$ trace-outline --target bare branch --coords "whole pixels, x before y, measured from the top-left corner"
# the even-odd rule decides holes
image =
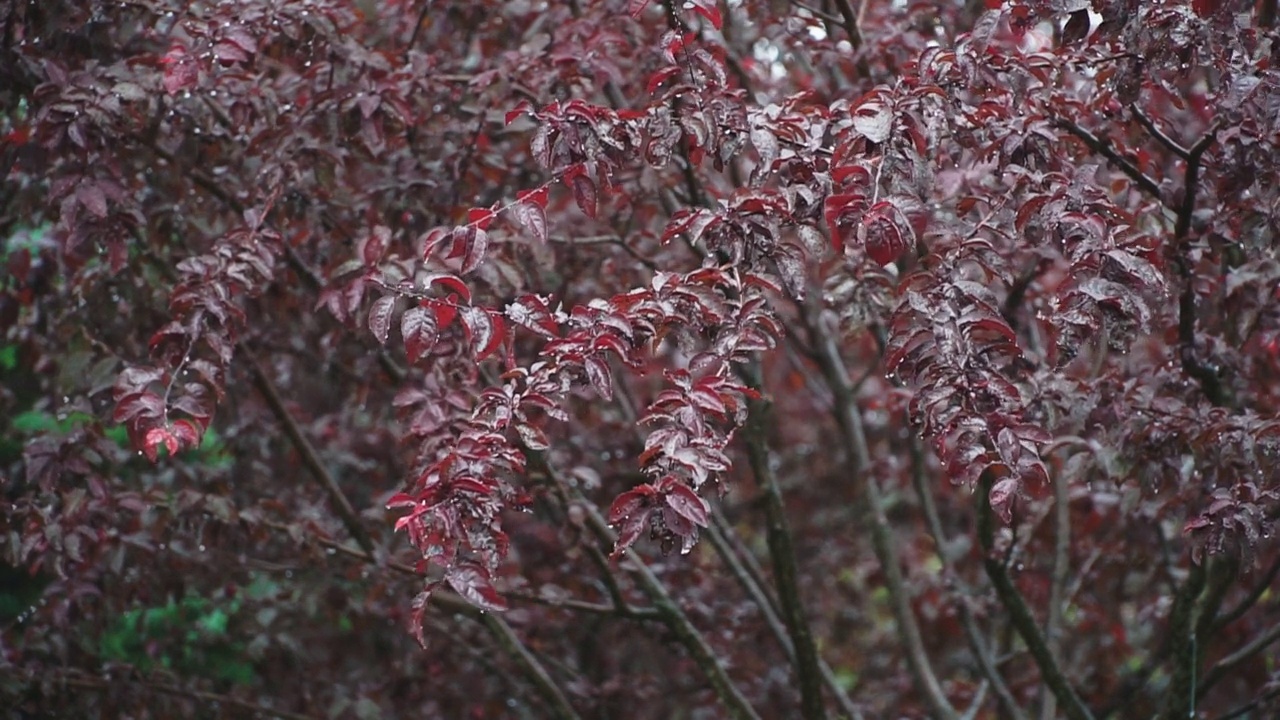
[[[1177,211],[1174,235],[1177,246],[1176,264],[1183,283],[1179,299],[1179,314],[1178,335],[1180,346],[1180,359],[1185,371],[1199,382],[1206,396],[1214,405],[1221,406],[1228,404],[1228,399],[1217,368],[1204,364],[1198,357],[1195,336],[1196,312],[1196,295],[1190,258],[1191,244],[1190,233],[1198,186],[1198,178],[1202,157],[1215,140],[1220,121],[1216,121],[1187,153],[1182,199]]]
[[[1280,696],[1280,687],[1276,687],[1263,693],[1252,701],[1234,709],[1219,717],[1218,720],[1235,720],[1238,718],[1249,716],[1266,702],[1272,699]]]
[[[505,592],[502,596],[508,599],[548,607],[606,616],[640,619],[655,619],[659,617],[657,611],[650,608],[636,608],[629,605],[602,604],[569,598],[561,599],[551,598],[531,593],[517,592]]]
[[[1044,631],[1050,651],[1057,655],[1059,649],[1057,638],[1062,618],[1066,588],[1070,572],[1070,555],[1071,545],[1069,492],[1068,481],[1057,472],[1052,479],[1054,498],[1054,536],[1055,540],[1048,613]],[[1040,715],[1041,720],[1052,720],[1056,715],[1056,696],[1044,693]]]
[[[1220,660],[1211,668],[1197,688],[1197,696],[1203,697],[1215,684],[1228,675],[1233,668],[1266,648],[1273,643],[1280,639],[1280,623],[1273,626],[1234,653]]]
[[[641,587],[650,598],[657,612],[678,640],[689,652],[734,720],[762,720],[728,675],[723,663],[651,568],[635,550],[628,550],[627,557],[634,568]],[[611,547],[616,543],[617,537],[597,506],[583,495],[580,490],[566,483],[540,452],[525,451],[529,469],[540,473],[549,480],[552,488],[566,505],[575,504],[584,511],[587,526],[603,546]]]
[[[1280,571],[1280,557],[1277,557],[1258,583],[1254,587],[1235,607],[1223,614],[1216,620],[1213,630],[1215,633],[1241,617],[1252,608],[1271,586]]]
[[[455,594],[447,591],[438,590],[430,594],[429,602],[434,606],[450,614],[465,616],[484,625],[503,649],[509,654],[550,707],[556,717],[562,720],[581,720],[553,679],[549,675],[536,657],[503,619],[491,613],[485,613]],[[420,573],[410,565],[394,561],[380,563],[372,554],[326,538],[319,537],[315,540],[323,546],[344,555],[378,567],[383,567],[412,577],[421,577]],[[288,532],[288,526],[264,520],[263,525],[282,532]]]
[[[634,566],[641,585],[650,596],[657,610],[680,641],[690,652],[735,720],[761,720],[759,716],[729,677],[721,661],[683,611],[675,602],[662,582],[639,554],[632,550],[627,550],[628,558]],[[577,500],[586,512],[589,527],[604,545],[616,544],[616,537],[597,507],[579,495]]]
[[[852,7],[849,0],[833,0],[842,20],[841,25],[847,34],[855,52],[863,45],[862,20],[867,3],[871,0],[861,0],[859,10],[855,12]]]
[[[1130,108],[1136,118],[1145,129],[1162,144],[1176,155],[1185,160],[1190,160],[1190,151],[1159,129],[1149,117],[1138,108],[1136,104],[1131,104]]]

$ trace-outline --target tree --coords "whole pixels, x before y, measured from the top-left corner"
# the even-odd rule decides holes
[[[1280,480],[1280,74],[1274,1],[998,0],[959,2],[719,0],[238,0],[12,1],[2,8],[0,345],[5,613],[0,698],[20,716],[131,717],[967,718],[1266,717],[1280,709],[1274,612]]]

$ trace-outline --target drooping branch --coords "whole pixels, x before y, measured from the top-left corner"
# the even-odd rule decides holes
[[[359,545],[364,555],[377,565],[374,543],[363,527],[355,510],[284,403],[278,391],[249,349],[242,346],[241,350],[248,362],[255,386],[261,393],[310,472],[329,497],[331,503],[347,530]],[[483,623],[499,644],[519,665],[558,717],[564,720],[575,720],[578,716],[559,687],[505,621],[490,614],[481,613],[460,598],[453,602],[447,596],[437,593],[432,596],[432,603],[457,612],[463,612]],[[415,575],[419,574],[414,569],[408,568]],[[465,606],[469,611],[463,611],[460,606]]]
[[[978,534],[984,553],[984,566],[1002,604],[1009,613],[1011,622],[1033,657],[1045,682],[1053,692],[1069,720],[1093,720],[1093,716],[1069,683],[1024,598],[1011,579],[1004,563],[994,555],[994,513],[990,501],[990,492],[995,481],[990,472],[984,472],[976,495],[978,506]]]

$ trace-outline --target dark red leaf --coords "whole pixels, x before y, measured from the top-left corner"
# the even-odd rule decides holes
[[[597,195],[595,183],[586,175],[579,174],[572,178],[571,183],[574,199],[578,206],[587,217],[595,219],[597,215]]]
[[[608,401],[612,399],[613,386],[612,375],[608,362],[604,359],[597,355],[590,355],[584,361],[585,370],[591,384],[604,400]]]
[[[500,345],[504,339],[505,326],[500,315],[479,307],[467,306],[460,310],[463,324],[476,360],[481,360],[493,353]]]
[[[665,502],[670,508],[696,526],[705,527],[709,526],[709,513],[710,509],[706,501],[691,488],[681,482],[677,481],[672,483],[665,497]]]
[[[507,603],[493,586],[489,571],[482,566],[472,563],[465,563],[452,568],[446,572],[445,579],[449,586],[470,603],[484,610],[499,612],[507,610]]]
[[[414,363],[420,358],[426,355],[435,345],[438,339],[437,317],[433,312],[421,307],[411,307],[404,312],[401,319],[401,331],[409,362]]]
[[[164,448],[170,456],[176,455],[180,446],[179,440],[169,429],[156,427],[147,431],[145,435],[142,449],[147,458],[153,462],[157,461],[160,447]]]
[[[397,297],[393,295],[387,295],[375,301],[369,312],[368,321],[368,327],[380,344],[386,344],[396,303]]]

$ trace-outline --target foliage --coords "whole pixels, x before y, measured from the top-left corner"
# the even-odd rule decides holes
[[[83,716],[411,717],[1265,717],[1279,708],[1273,584],[1280,566],[1272,527],[1280,509],[1280,137],[1280,44],[1273,0],[954,0],[940,3],[879,0],[244,0],[218,1],[6,2],[0,51],[0,346],[4,569],[33,579],[11,597],[40,597],[4,628],[0,699],[23,713]]]

